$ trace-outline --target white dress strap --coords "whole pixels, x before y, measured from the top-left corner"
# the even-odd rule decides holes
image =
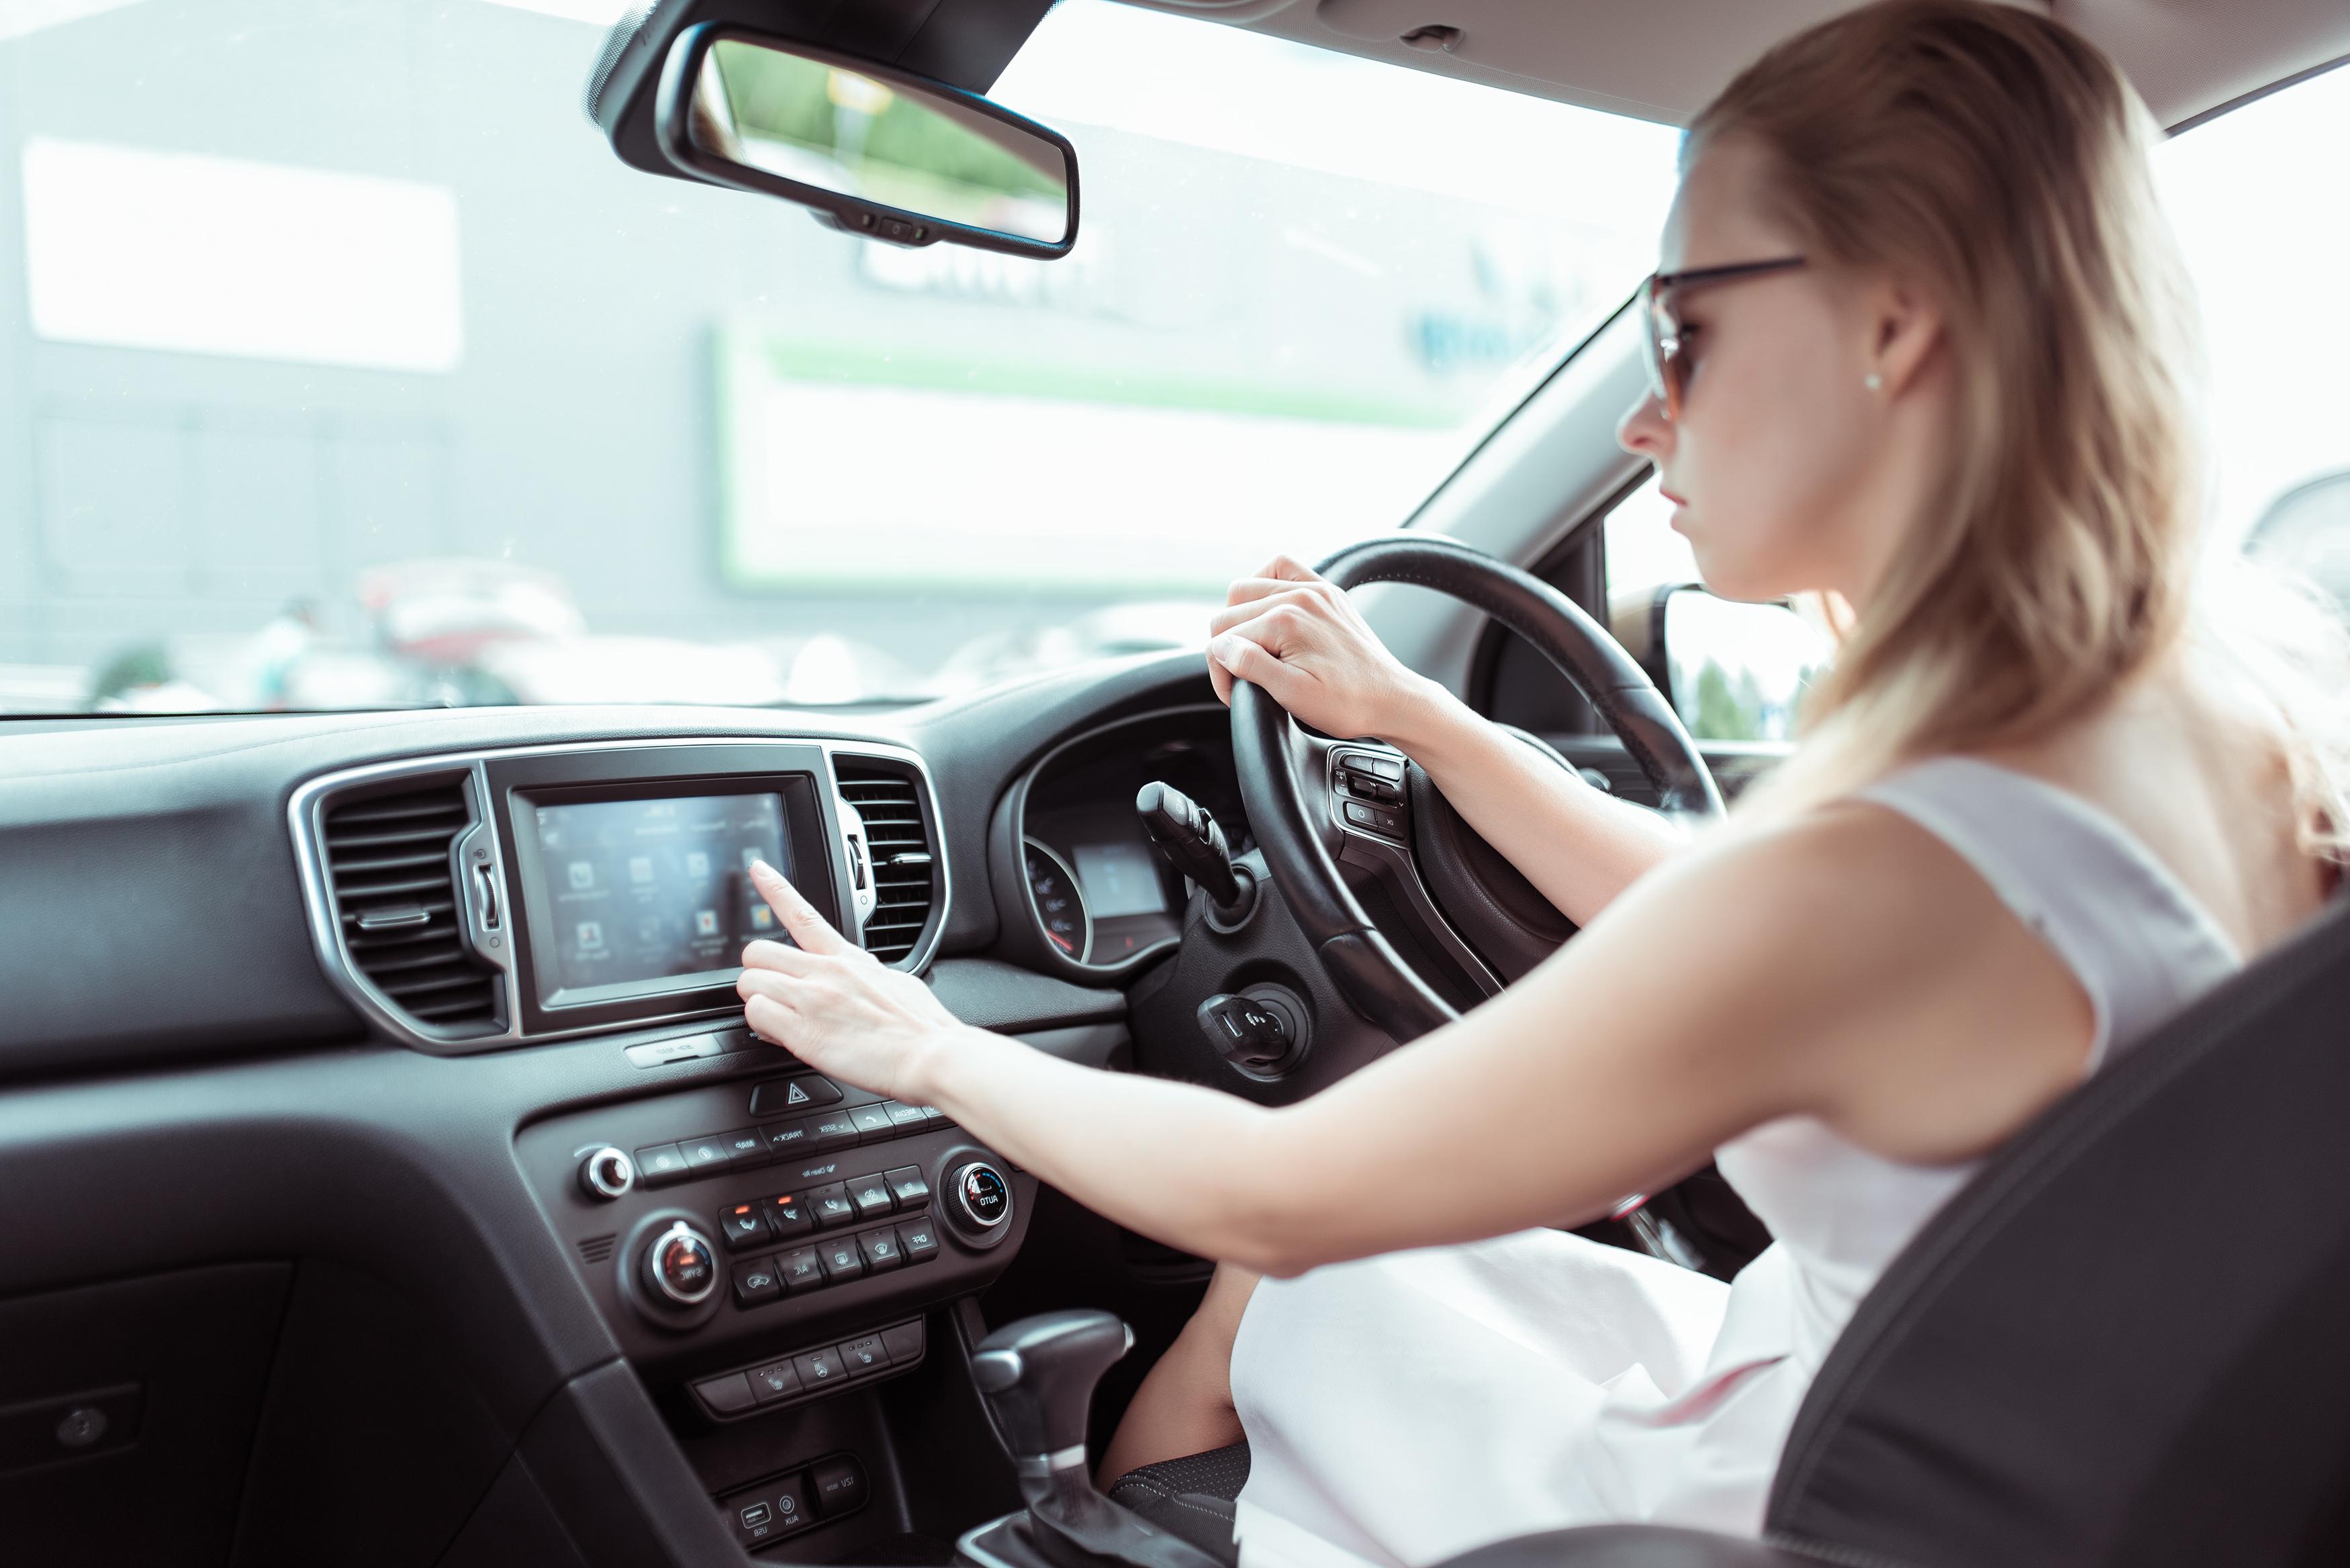
[[[2094,1071],[2111,1049],[2126,1048],[2210,986],[2242,966],[2235,944],[2169,868],[2111,815],[2065,789],[2028,774],[1972,758],[1948,755],[1909,766],[1860,793],[1861,797],[1898,811],[1939,838],[1972,867],[2013,914],[2042,937],[2079,979],[2095,1009],[2095,1033],[2087,1067]]]

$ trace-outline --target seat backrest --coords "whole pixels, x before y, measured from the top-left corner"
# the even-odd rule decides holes
[[[1856,1314],[1816,1378],[1784,1449],[1766,1518],[1770,1539],[1852,1563],[1950,1566],[2350,1563],[2350,898],[2338,898],[2312,927],[2200,1001],[2061,1103],[1998,1154],[1893,1264]]]

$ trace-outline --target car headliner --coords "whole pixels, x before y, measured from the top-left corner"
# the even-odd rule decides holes
[[[1305,43],[1609,111],[1676,124],[1685,123],[1739,69],[1772,42],[1855,5],[1855,0],[1125,0],[1148,8],[1206,18]],[[2230,0],[2225,5],[2186,5],[2168,0],[2010,0],[2053,15],[2094,40],[2125,68],[2163,124],[2174,129],[2292,78],[2350,58],[2350,6],[2340,0]],[[1430,26],[1461,30],[1453,52],[1405,44],[1402,36]]]

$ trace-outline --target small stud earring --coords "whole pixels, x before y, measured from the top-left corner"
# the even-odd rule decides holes
[[[1882,376],[1876,372],[1871,372],[1865,379],[1865,386],[1873,392],[1881,391],[1883,385]]]

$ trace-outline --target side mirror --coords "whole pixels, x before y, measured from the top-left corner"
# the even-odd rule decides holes
[[[1651,607],[1653,639],[1642,661],[1665,689],[1684,725],[1698,741],[1789,741],[1803,690],[1834,658],[1828,637],[1783,602],[1741,602],[1720,597],[1694,584],[1662,590]]]
[[[1076,161],[1073,146],[1054,131],[958,88],[722,23],[687,27],[670,45],[653,108],[659,151],[679,172],[697,181],[794,202],[845,231],[906,245],[949,242],[1035,257],[1058,257],[1075,243],[1077,217]]]

